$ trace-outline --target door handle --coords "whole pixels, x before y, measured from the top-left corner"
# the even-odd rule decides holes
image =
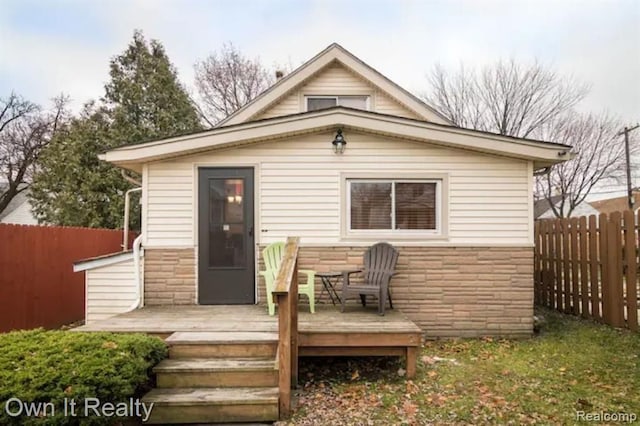
[[[251,227],[249,227],[248,234],[251,238],[253,236],[254,228],[252,225]]]

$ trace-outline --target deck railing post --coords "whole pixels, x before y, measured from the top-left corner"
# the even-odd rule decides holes
[[[288,293],[282,295],[278,295],[276,302],[278,306],[278,326],[279,334],[278,338],[279,388],[279,404],[280,418],[285,417],[290,415],[291,409],[291,383],[292,379],[291,374],[291,343],[292,339],[291,332],[290,309],[291,309],[290,294]]]
[[[293,388],[297,388],[298,382],[298,261],[296,256],[294,263],[294,270],[292,278],[291,287],[289,298],[291,304],[290,311],[291,324],[290,328],[291,350],[291,355],[290,359],[291,365],[291,385]]]
[[[278,338],[279,410],[280,418],[287,418],[291,413],[291,388],[297,386],[298,372],[298,257],[298,238],[288,238],[272,294],[278,307]]]

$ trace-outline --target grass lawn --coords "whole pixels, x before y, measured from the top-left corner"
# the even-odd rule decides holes
[[[402,424],[577,424],[576,412],[619,412],[634,413],[640,419],[640,335],[544,310],[540,310],[546,321],[539,335],[530,339],[517,341],[485,339],[470,339],[427,342],[419,356],[418,374],[414,380],[405,380],[400,360],[387,358],[331,358],[301,359],[300,382],[298,407],[289,424],[304,425],[349,424],[357,425]]]

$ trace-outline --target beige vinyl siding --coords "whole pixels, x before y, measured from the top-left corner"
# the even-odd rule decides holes
[[[416,119],[420,119],[420,117],[390,97],[386,95],[381,91],[377,91],[375,97],[375,107],[374,111],[380,113],[404,117]]]
[[[383,92],[379,90],[338,63],[333,63],[313,77],[304,85],[285,96],[278,102],[256,116],[255,119],[262,119],[298,113],[306,110],[304,97],[308,95],[370,95],[370,107],[372,111],[404,117],[413,118],[418,118],[417,114],[402,105]]]
[[[126,312],[131,305],[135,302],[136,288],[133,258],[123,260],[117,263],[86,270],[85,274],[86,286],[86,322],[89,323],[108,318],[120,313]]]
[[[304,244],[340,245],[350,243],[341,237],[341,173],[371,173],[371,178],[381,174],[449,174],[449,239],[434,241],[413,241],[407,244],[438,245],[530,245],[531,241],[529,164],[525,161],[487,155],[361,133],[346,130],[347,149],[343,155],[334,154],[331,148],[332,132],[303,136],[277,141],[258,143],[244,147],[148,164],[148,177],[146,247],[187,247],[196,245],[195,182],[197,166],[256,166],[257,210],[257,243],[266,244],[293,235],[301,236]]]

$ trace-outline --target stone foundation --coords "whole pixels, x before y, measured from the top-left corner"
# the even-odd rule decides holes
[[[406,247],[399,247],[400,254],[396,273],[391,282],[391,292],[395,308],[399,309],[423,329],[427,337],[473,337],[486,335],[516,337],[531,335],[533,326],[533,247],[505,248]],[[363,247],[300,247],[299,268],[320,271],[340,271],[348,269],[358,269],[362,264]],[[264,280],[260,278],[260,302],[265,304],[264,291]],[[320,280],[316,279],[316,300],[322,288]],[[350,299],[348,303],[360,303],[357,299]],[[323,301],[330,303],[325,292]],[[260,269],[264,268],[260,261]]]
[[[185,305],[196,304],[196,262],[195,249],[145,249],[144,262],[144,302],[146,306],[159,305]]]
[[[425,247],[399,247],[400,254],[396,274],[391,281],[391,291],[395,307],[403,312],[423,329],[427,337],[473,337],[486,335],[516,337],[531,335],[533,326],[533,247],[485,248]],[[175,305],[196,304],[196,268],[195,249],[145,249],[145,305]],[[300,247],[299,268],[320,271],[338,271],[361,268],[364,247]],[[259,301],[266,304],[264,280],[259,277]],[[316,300],[322,289],[320,280],[316,279]],[[324,303],[330,303],[326,292],[323,298]],[[260,258],[259,270],[265,269]],[[348,303],[359,303],[355,298]]]

